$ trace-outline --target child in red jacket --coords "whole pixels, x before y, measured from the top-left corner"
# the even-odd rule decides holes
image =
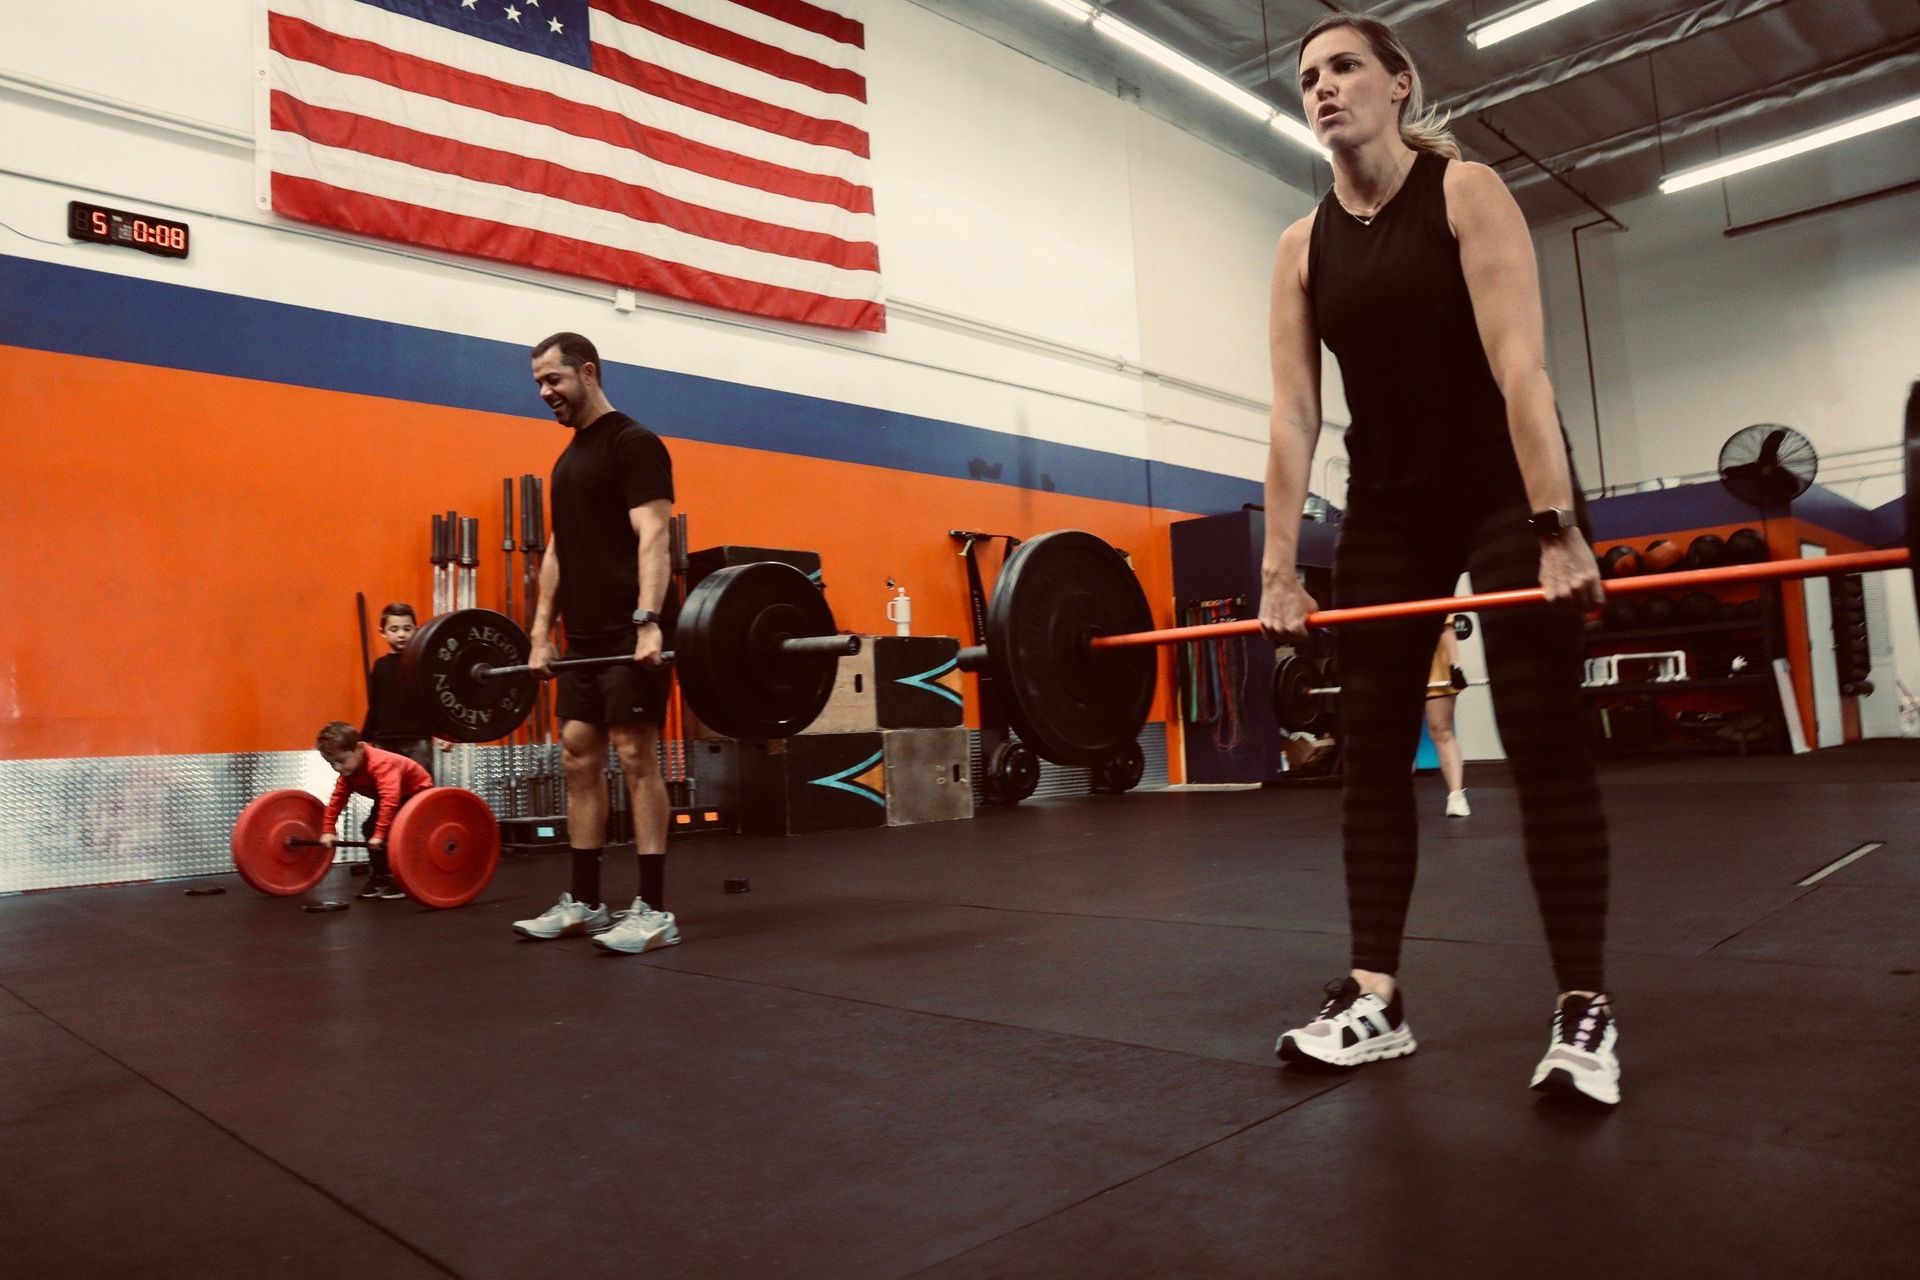
[[[386,842],[394,820],[403,806],[415,795],[433,786],[432,776],[413,759],[363,743],[359,731],[348,723],[336,721],[325,726],[316,737],[317,749],[340,776],[322,820],[320,839],[331,849],[337,838],[333,830],[351,793],[367,796],[376,803],[361,829],[369,847],[370,876],[360,898],[401,899],[407,895],[391,879]]]

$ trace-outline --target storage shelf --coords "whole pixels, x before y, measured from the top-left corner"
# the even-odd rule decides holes
[[[1600,749],[1611,756],[1652,755],[1735,756],[1741,754],[1737,747],[1702,741],[1673,740],[1632,747],[1618,747],[1602,742]],[[1745,754],[1750,755],[1782,754],[1785,748],[1769,745],[1750,744]]]
[[[1755,676],[1712,676],[1705,679],[1635,679],[1631,681],[1620,681],[1619,685],[1580,685],[1580,693],[1671,693],[1676,689],[1731,689],[1737,685],[1769,685],[1775,681],[1769,673]]]
[[[1734,631],[1765,631],[1769,629],[1769,620],[1764,617],[1727,619],[1706,623],[1686,624],[1670,627],[1611,630],[1595,628],[1586,630],[1582,638],[1587,644],[1618,641],[1661,638]]]
[[[1603,685],[1581,686],[1584,694],[1608,694],[1680,691],[1772,684],[1775,678],[1769,673],[1761,674],[1757,673],[1723,677],[1665,681],[1640,681]]]

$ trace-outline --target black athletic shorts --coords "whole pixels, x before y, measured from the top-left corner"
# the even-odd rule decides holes
[[[651,667],[635,662],[601,668],[558,672],[556,679],[555,715],[562,720],[576,720],[600,726],[634,722],[662,723],[672,674],[666,666]],[[569,636],[565,657],[631,656],[636,643],[636,633],[629,632],[602,640],[577,640]]]

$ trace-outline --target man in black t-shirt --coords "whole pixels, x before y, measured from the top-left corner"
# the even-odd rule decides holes
[[[590,935],[602,949],[631,954],[677,944],[681,937],[673,915],[664,910],[664,860],[670,808],[656,753],[671,675],[660,663],[671,569],[667,544],[674,495],[671,461],[664,444],[652,432],[613,408],[602,389],[600,360],[593,344],[578,334],[560,332],[532,350],[533,377],[554,418],[576,434],[554,465],[551,481],[551,539],[541,567],[529,665],[545,673],[554,655],[550,633],[556,618],[565,623],[568,657],[631,656],[634,662],[559,674],[556,701],[567,782],[568,827],[573,863],[572,889],[542,916],[514,923],[515,932],[535,940]],[[609,740],[616,749],[629,790],[641,891],[616,923],[601,900],[599,864],[609,807],[603,767]]]

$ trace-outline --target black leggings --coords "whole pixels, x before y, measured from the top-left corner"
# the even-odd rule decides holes
[[[1604,991],[1603,953],[1608,886],[1608,846],[1604,815],[1583,730],[1581,618],[1575,613],[1523,606],[1479,614],[1498,727],[1518,788],[1526,857],[1560,990]],[[1343,830],[1354,969],[1396,973],[1417,860],[1417,826],[1412,775],[1427,675],[1440,623],[1429,617],[1341,626],[1334,635],[1340,684],[1339,721],[1345,775]],[[1538,586],[1539,543],[1525,523],[1526,505],[1518,501],[1477,517],[1469,513],[1431,522],[1350,517],[1341,528],[1334,575],[1335,605],[1344,607],[1451,595],[1464,568],[1476,593]]]

